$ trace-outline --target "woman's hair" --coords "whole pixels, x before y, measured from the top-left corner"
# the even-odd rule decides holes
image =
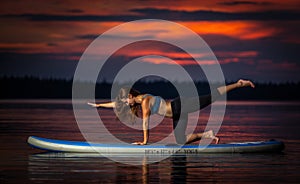
[[[127,99],[130,93],[133,97],[136,97],[141,94],[140,92],[132,88],[125,87],[120,89],[118,94],[115,99],[115,111],[118,118],[123,122],[129,122],[134,123],[138,115],[138,111],[140,108],[140,104],[135,103],[135,104],[131,106],[131,105],[125,103],[123,99]]]

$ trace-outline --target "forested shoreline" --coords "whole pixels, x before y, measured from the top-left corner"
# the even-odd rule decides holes
[[[0,98],[4,99],[67,99],[72,98],[72,86],[73,82],[72,80],[56,79],[41,79],[33,77],[0,77]],[[256,88],[254,89],[245,88],[239,89],[229,93],[227,97],[230,100],[276,100],[281,101],[288,100],[300,100],[299,93],[300,83],[262,83],[256,82]],[[192,85],[188,83],[180,83],[172,84],[166,81],[159,81],[151,82],[139,81],[133,85],[134,87],[144,93],[149,93],[161,96],[167,99],[169,98],[173,98],[178,95],[175,85],[187,90]],[[96,84],[95,93],[96,98],[103,99],[111,98],[111,84],[104,81]],[[199,94],[206,94],[210,92],[209,84],[205,82],[198,82],[194,84],[197,88]],[[95,85],[95,84],[87,82],[79,82],[84,87],[87,85]],[[218,83],[213,85],[217,87]]]

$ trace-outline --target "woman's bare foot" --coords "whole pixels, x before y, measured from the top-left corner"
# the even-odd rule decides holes
[[[215,144],[218,144],[220,140],[220,138],[216,137],[213,131],[211,130],[208,131],[203,133],[203,137],[205,138],[209,138],[215,140]]]
[[[253,88],[255,88],[255,86],[251,81],[247,80],[240,79],[237,83],[238,87],[245,87],[249,86]]]
[[[220,140],[220,138],[215,136],[214,138],[215,142],[215,144],[218,144]]]

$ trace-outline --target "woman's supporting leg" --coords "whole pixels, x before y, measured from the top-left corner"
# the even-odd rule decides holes
[[[180,144],[184,144],[193,142],[197,140],[201,140],[202,134],[195,134],[191,137],[185,135],[187,125],[188,117],[188,113],[194,112],[199,110],[200,109],[204,108],[212,103],[220,94],[217,90],[216,90],[212,92],[212,95],[208,95],[197,97],[193,97],[185,98],[181,100],[179,97],[173,100],[171,104],[173,113],[173,126],[175,138],[177,143]],[[198,103],[194,103],[199,100],[200,106],[200,108]],[[213,138],[215,137],[210,136],[206,138]],[[218,142],[217,139],[216,142]]]
[[[175,135],[176,142],[179,144],[185,144],[186,142],[186,137],[185,133],[187,126],[188,117],[187,114],[186,115],[176,119],[173,119],[174,137]]]
[[[185,116],[177,120],[173,120],[174,132],[175,138],[177,143],[180,144],[188,144],[193,142],[198,141],[202,138],[206,138],[215,140],[215,143],[218,144],[219,140],[219,138],[215,136],[214,132],[211,130],[204,132],[205,133],[190,134],[186,136],[185,132],[186,132],[188,117],[189,116]]]

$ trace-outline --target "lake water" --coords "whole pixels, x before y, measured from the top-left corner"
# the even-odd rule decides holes
[[[272,139],[282,140],[285,144],[285,149],[282,153],[228,154],[209,154],[178,156],[172,156],[155,163],[147,164],[147,156],[128,157],[123,155],[123,160],[139,161],[144,164],[135,166],[113,161],[108,158],[99,156],[95,157],[84,156],[80,157],[57,157],[49,156],[44,152],[30,147],[26,143],[28,136],[32,135],[49,138],[81,141],[85,140],[74,118],[71,102],[67,100],[0,100],[0,107],[0,152],[0,183],[134,183],[189,183],[193,182],[230,183],[300,183],[300,162],[299,158],[300,146],[300,123],[299,102],[228,102],[225,117],[218,135],[221,139],[221,143],[247,141],[258,141]],[[119,124],[115,118],[112,110],[99,110],[99,114],[103,117],[105,125],[109,131],[119,139],[125,142],[133,142],[142,140],[142,132]],[[150,131],[150,143],[158,141],[169,135],[172,131],[171,120],[166,119]],[[209,108],[202,110],[196,131],[203,131],[209,114]],[[91,124],[89,132],[105,142],[110,141],[107,137],[99,134]],[[175,141],[170,137],[169,142]],[[41,153],[46,156],[40,158]]]

